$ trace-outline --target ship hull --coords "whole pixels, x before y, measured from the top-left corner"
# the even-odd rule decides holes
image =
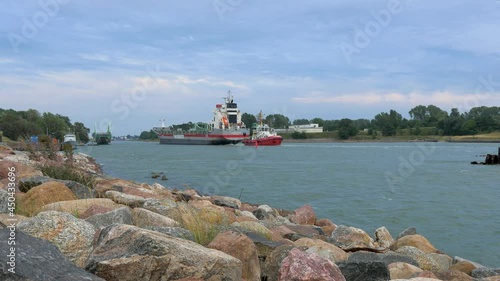
[[[219,145],[236,144],[242,141],[248,135],[245,133],[221,134],[212,134],[167,134],[159,135],[160,144],[185,145]]]
[[[246,139],[242,141],[245,146],[277,146],[281,145],[283,138],[280,136],[273,136],[264,138],[256,139]]]

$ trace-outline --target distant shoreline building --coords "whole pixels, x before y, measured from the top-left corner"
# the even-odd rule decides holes
[[[313,123],[312,124],[300,125],[291,125],[286,129],[276,129],[275,131],[279,133],[289,133],[298,132],[303,133],[301,132],[308,133],[319,133],[323,132],[323,127],[320,127],[319,124]]]

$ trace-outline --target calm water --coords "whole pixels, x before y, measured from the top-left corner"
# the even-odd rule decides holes
[[[204,193],[232,196],[249,203],[264,204],[279,208],[294,209],[305,204],[311,204],[319,217],[331,219],[335,223],[359,227],[371,233],[380,226],[386,226],[394,236],[407,227],[413,226],[439,249],[451,255],[457,255],[493,267],[500,267],[500,166],[469,165],[471,161],[484,161],[483,154],[496,153],[500,144],[405,143],[345,143],[309,144],[284,143],[278,147],[246,147],[238,145],[220,146],[172,146],[138,142],[116,142],[109,146],[86,147],[79,150],[96,158],[107,174],[140,182],[154,183],[150,172],[164,172],[170,180],[160,183],[170,188],[192,187]]]

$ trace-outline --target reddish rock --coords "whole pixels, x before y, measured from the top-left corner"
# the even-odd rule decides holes
[[[293,213],[290,217],[290,221],[297,224],[304,225],[314,225],[316,222],[317,218],[315,213],[313,209],[310,205],[305,205],[295,210],[294,215]]]
[[[82,213],[80,214],[79,218],[82,219],[86,219],[92,216],[97,214],[101,214],[106,213],[113,210],[112,208],[96,205],[92,205],[86,210]]]
[[[275,227],[270,229],[272,233],[272,237],[271,240],[274,241],[283,241],[284,237],[287,236],[293,235],[294,232],[287,228],[287,227],[283,225],[281,226]]]
[[[2,160],[4,161],[0,161],[0,180],[8,178],[9,170],[9,168],[15,167],[16,180],[19,181],[20,178],[31,176],[43,176],[42,172],[38,170],[31,166],[12,161],[8,161]]]
[[[337,225],[328,219],[321,219],[316,221],[316,225],[322,228],[322,229],[325,234],[325,235],[330,236],[337,226]]]
[[[260,281],[261,271],[256,247],[250,238],[243,234],[232,231],[226,231],[218,234],[207,247],[221,251],[234,257],[240,260],[243,264],[242,271],[242,278],[248,281]]]
[[[346,280],[337,266],[332,262],[315,254],[308,254],[298,249],[292,249],[282,263],[279,272],[279,280],[286,281],[294,280],[299,281],[342,281]]]
[[[415,247],[416,248],[424,252],[425,253],[436,253],[437,249],[424,237],[418,234],[416,234],[412,235],[404,236],[396,240],[390,247],[391,250],[395,251],[402,247],[407,246]]]
[[[42,208],[44,206],[51,203],[62,201],[76,200],[77,198],[69,188],[62,183],[58,182],[47,182],[29,190],[22,198],[18,204],[19,208],[18,207],[19,211],[26,215],[31,216],[39,212]]]
[[[284,237],[291,240],[295,240],[299,239],[303,237],[314,238],[320,235],[319,227],[317,227],[309,225],[283,225],[287,228],[293,232],[292,236],[289,235],[285,235]]]

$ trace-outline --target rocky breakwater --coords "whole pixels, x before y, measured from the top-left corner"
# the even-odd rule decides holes
[[[487,268],[473,262],[444,254],[411,227],[394,238],[385,227],[380,227],[371,235],[361,229],[336,224],[328,219],[318,219],[312,207],[305,205],[293,211],[277,209],[269,206],[244,203],[237,199],[223,196],[203,196],[194,190],[170,190],[158,184],[148,185],[104,176],[86,155],[76,155],[71,159],[60,159],[76,171],[92,176],[91,180],[85,177],[69,179],[67,174],[48,174],[44,162],[34,161],[26,154],[3,149],[0,158],[0,261],[6,265],[11,261],[10,253],[14,252],[14,271],[7,265],[0,273],[0,280],[223,280],[407,280],[500,280],[500,270]],[[9,245],[12,219],[15,219],[14,245]],[[15,196],[16,210],[7,208],[11,195]],[[11,179],[17,186],[14,194],[8,190]],[[15,178],[8,174],[9,167],[15,167]]]

